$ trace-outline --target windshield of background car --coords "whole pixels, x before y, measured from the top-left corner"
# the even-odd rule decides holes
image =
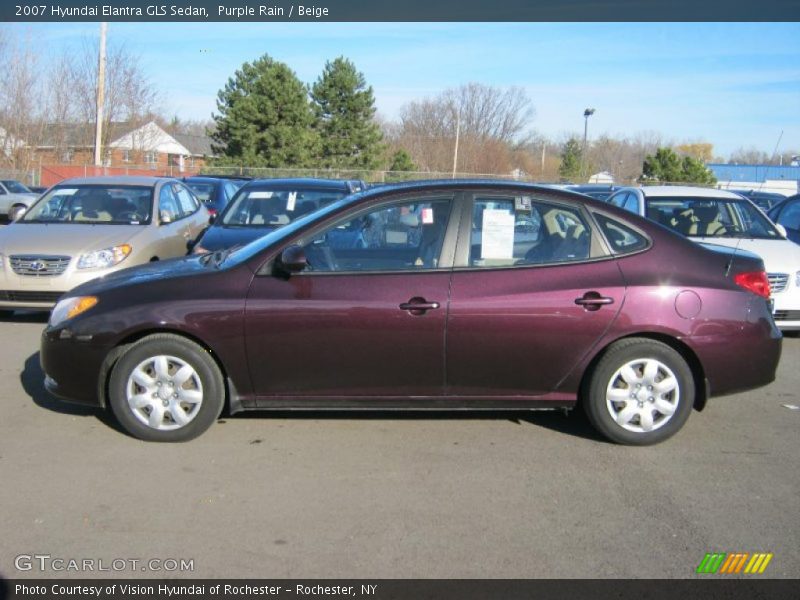
[[[347,195],[347,191],[310,189],[270,189],[262,187],[247,187],[239,190],[228,207],[222,219],[222,224],[226,226],[245,227],[268,227],[275,228],[284,226],[302,217],[339,200]]]
[[[24,223],[112,224],[121,225],[145,225],[151,222],[153,198],[153,188],[137,186],[97,185],[66,185],[54,187],[32,206],[19,222]]]
[[[32,193],[30,189],[23,185],[19,182],[14,180],[3,180],[2,183],[10,193]]]
[[[192,190],[200,201],[207,204],[210,200],[214,190],[214,185],[209,183],[197,183],[187,182],[187,184]]]
[[[774,226],[753,204],[746,200],[702,197],[656,197],[647,199],[647,217],[688,237],[743,237],[761,239],[781,239],[781,236]]]

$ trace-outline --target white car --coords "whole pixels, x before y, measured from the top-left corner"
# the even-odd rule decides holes
[[[19,182],[14,180],[0,180],[0,216],[8,218],[12,209],[19,206],[28,209],[40,196],[40,194],[35,193]]]
[[[751,201],[731,192],[715,189],[684,186],[646,186],[641,188],[622,188],[608,198],[609,203],[647,217],[698,242],[741,248],[753,252],[762,258],[767,269],[774,305],[774,316],[777,326],[783,331],[800,330],[800,246],[788,240],[782,227],[776,225]]]

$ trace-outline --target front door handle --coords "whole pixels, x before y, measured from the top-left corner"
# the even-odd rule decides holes
[[[399,304],[400,310],[409,311],[411,315],[419,316],[424,315],[429,310],[438,309],[441,305],[437,302],[429,302],[421,297],[414,297],[407,302]]]
[[[578,298],[574,301],[576,305],[583,306],[586,311],[594,311],[598,310],[603,306],[613,304],[614,299],[610,297],[601,296],[597,291],[590,291],[585,293],[582,297]]]

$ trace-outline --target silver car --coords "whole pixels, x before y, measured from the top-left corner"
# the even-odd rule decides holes
[[[32,191],[18,181],[4,179],[0,181],[0,216],[6,217],[10,217],[13,209],[21,208],[26,209],[36,201],[40,195]]]
[[[186,255],[188,243],[195,240],[209,224],[209,213],[185,185],[174,179],[151,177],[99,177],[66,180],[52,188],[16,221],[0,229],[0,310],[51,308],[62,294],[82,283],[118,270],[152,261]]]

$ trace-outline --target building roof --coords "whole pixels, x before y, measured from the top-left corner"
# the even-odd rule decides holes
[[[796,166],[760,165],[744,165],[711,163],[706,165],[714,174],[719,182],[763,182],[767,180],[779,180],[800,181],[800,167]]]
[[[172,137],[189,151],[192,156],[212,156],[213,152],[211,146],[211,138],[206,136],[183,134],[171,134]]]

